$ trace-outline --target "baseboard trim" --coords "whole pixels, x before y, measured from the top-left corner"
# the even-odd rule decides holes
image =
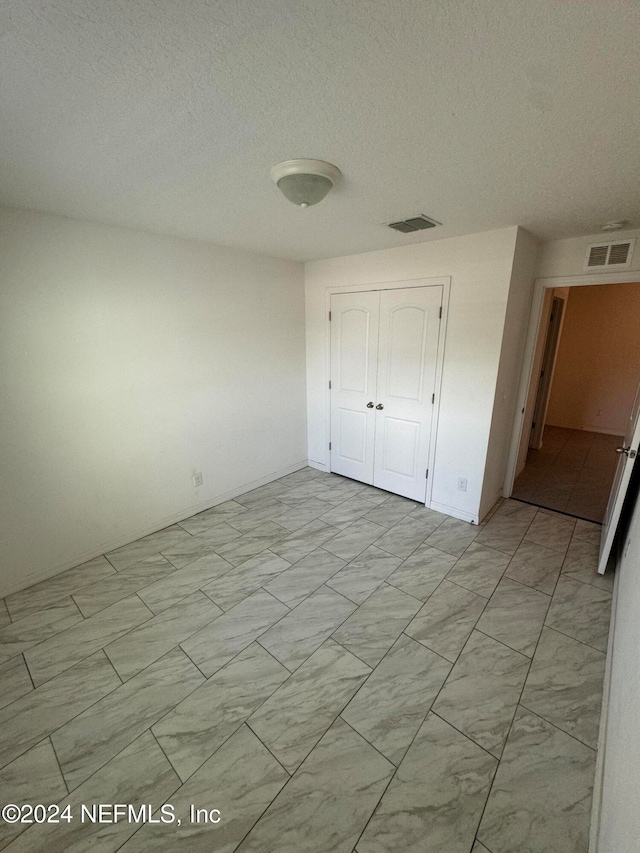
[[[19,584],[0,589],[0,599],[5,597],[96,558],[125,545],[177,523],[226,501],[308,466],[309,461],[305,460],[237,487],[157,520],[143,527],[134,529],[116,538],[102,543],[94,549],[75,556],[62,564],[30,573]]]
[[[546,423],[545,426],[574,430],[611,435],[619,436],[624,434],[620,430],[605,428],[597,426],[574,426],[562,424],[556,424]]]
[[[437,502],[431,501],[429,508],[445,514],[473,524],[478,524],[479,520],[478,515],[467,513],[457,508],[451,507]]]
[[[312,468],[324,472],[328,472],[328,467],[326,464],[317,462],[308,459],[307,465]]]

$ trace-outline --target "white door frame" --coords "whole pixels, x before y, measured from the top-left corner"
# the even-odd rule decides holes
[[[429,454],[429,474],[426,493],[425,506],[430,507],[435,463],[437,439],[437,428],[439,421],[439,416],[446,333],[451,283],[451,276],[443,276],[431,278],[414,279],[386,282],[374,282],[355,285],[333,286],[325,288],[325,312],[326,324],[325,337],[326,357],[325,361],[326,391],[325,420],[327,427],[328,440],[331,441],[331,398],[328,386],[331,373],[331,350],[329,314],[331,307],[331,295],[337,293],[372,291],[378,291],[416,287],[439,286],[443,287],[442,318],[438,343],[435,390],[435,403],[433,407],[431,439]]]
[[[542,314],[543,299],[546,290],[556,288],[629,283],[640,282],[640,271],[610,272],[612,273],[585,274],[573,276],[536,279],[534,289],[528,330],[513,428],[503,491],[504,497],[511,497],[515,480],[518,455],[523,429],[526,404],[532,380],[534,355]]]

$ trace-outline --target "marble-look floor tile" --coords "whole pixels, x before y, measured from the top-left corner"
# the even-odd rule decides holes
[[[370,546],[362,553],[326,582],[327,586],[345,596],[357,604],[361,604],[399,567],[400,559],[374,546]]]
[[[94,584],[84,588],[73,594],[73,598],[82,614],[86,618],[148,586],[163,577],[172,573],[175,569],[171,563],[159,554],[146,559],[132,567],[113,574]]]
[[[500,506],[496,511],[495,515],[500,518],[507,518],[513,520],[517,520],[523,524],[532,522],[538,511],[538,507],[527,504],[517,500],[507,499],[502,502]]]
[[[549,594],[553,593],[560,571],[564,557],[564,553],[524,540],[518,548],[506,571],[505,576],[520,583]]]
[[[398,765],[421,725],[433,701],[452,668],[450,663],[411,638],[402,635],[343,712],[341,716],[389,760]]]
[[[43,685],[18,699],[0,711],[0,767],[4,766],[119,686],[121,682],[104,653],[100,651]]]
[[[5,707],[17,699],[34,689],[29,673],[22,655],[18,655],[0,665],[0,709]]]
[[[312,498],[306,501],[287,508],[285,512],[277,517],[277,523],[288,531],[293,532],[305,526],[311,522],[327,513],[327,503],[317,498]],[[330,525],[331,523],[323,519],[323,522]]]
[[[339,475],[320,471],[309,466],[305,466],[297,470],[278,479],[277,482],[288,489],[295,488],[311,481],[331,483],[338,483],[343,481]]]
[[[521,700],[523,706],[579,740],[595,749],[597,744],[605,664],[605,654],[549,628],[544,628],[536,652]]]
[[[386,532],[386,528],[364,519],[359,519],[343,530],[332,539],[323,545],[324,549],[345,560],[352,560],[368,548],[375,540],[380,538]]]
[[[276,624],[259,637],[259,643],[292,672],[305,661],[356,608],[353,603],[337,593],[325,587],[320,588],[290,612]]]
[[[0,628],[1,628],[10,623],[11,619],[4,599],[0,599]]]
[[[103,610],[32,648],[25,652],[25,657],[32,679],[37,686],[59,674],[152,617],[151,611],[134,595]]]
[[[595,752],[537,716],[523,709],[518,709],[492,788],[478,833],[479,840],[493,853],[548,853],[553,850],[559,853],[577,853],[587,850],[592,790],[595,764]]]
[[[516,552],[522,541],[532,520],[520,512],[501,512],[502,506],[480,532],[477,538],[477,542],[512,555]],[[530,507],[534,515],[537,507]]]
[[[71,791],[109,761],[204,681],[203,676],[181,650],[175,648],[163,658],[87,709],[53,733],[51,739],[66,782]]]
[[[94,853],[115,853],[141,824],[121,818],[112,822],[80,820],[81,808],[85,806],[91,811],[95,808],[97,817],[99,804],[130,803],[138,813],[143,804],[170,802],[171,795],[180,785],[179,780],[151,734],[146,732],[136,740],[71,794],[59,801],[62,810],[69,804],[74,821],[34,825],[10,846],[10,853],[83,853],[90,850]],[[172,828],[163,824],[164,829],[170,833]]]
[[[599,546],[602,533],[602,525],[580,519],[579,518],[576,522],[574,533],[573,535],[575,539],[586,541]]]
[[[213,553],[214,547],[212,543],[204,537],[195,536],[191,536],[181,540],[163,551],[162,556],[166,559],[176,568],[181,568],[191,563],[199,558]]]
[[[286,561],[269,551],[265,551],[251,558],[202,588],[205,593],[219,606],[226,611],[260,588],[268,584],[290,568],[290,564]]]
[[[374,508],[376,505],[366,498],[358,494],[335,506],[333,506],[320,517],[322,521],[340,530],[344,529],[354,522],[361,518]]]
[[[599,541],[581,540],[574,536],[566,555],[562,568],[562,575],[569,578],[596,586],[612,593],[614,581],[614,573],[610,571],[601,576],[597,571],[599,559]]]
[[[287,530],[278,526],[275,522],[268,521],[238,539],[227,543],[216,548],[218,554],[236,567],[251,557],[269,548],[273,550],[272,546],[289,533]]]
[[[477,629],[482,632],[529,657],[533,656],[551,600],[549,595],[518,583],[503,577],[477,624]]]
[[[212,853],[233,853],[238,845],[289,779],[288,775],[247,726],[243,726],[170,797],[176,816],[182,817],[180,826],[172,825],[169,829],[162,823],[147,823],[120,849],[121,853],[148,853],[152,851],[165,851],[169,853]],[[222,816],[221,824],[191,823],[187,818],[193,803],[198,808],[217,808]]]
[[[322,498],[325,493],[329,492],[331,487],[327,484],[321,483],[316,479],[312,479],[284,492],[280,498],[284,502],[292,506],[302,503],[314,497]]]
[[[444,853],[467,853],[473,844],[476,830],[489,790],[497,762],[492,756],[433,714],[429,714],[399,767],[357,846],[358,853]]]
[[[237,849],[238,853],[264,853],[271,850],[280,853],[350,853],[392,775],[394,767],[343,721],[337,720],[268,809],[244,841]]]
[[[408,501],[401,503],[387,500],[383,503],[371,509],[364,517],[368,520],[380,525],[388,529],[392,527],[407,516],[416,507],[413,503]]]
[[[525,541],[530,541],[558,551],[566,552],[572,537],[575,526],[575,519],[550,514],[540,510],[533,520],[525,536]]]
[[[190,534],[176,523],[171,526],[107,553],[105,556],[114,567],[118,571],[129,567],[154,554],[160,553],[183,540],[189,538]]]
[[[248,724],[288,772],[293,773],[316,744],[371,672],[370,668],[340,646],[329,640],[308,658],[292,676],[250,717]]]
[[[357,496],[364,496],[373,506],[383,502],[388,496],[388,494],[356,482],[346,480],[338,485],[333,486],[327,491],[322,493],[321,499],[326,503],[332,506],[337,506]]]
[[[196,536],[200,535],[203,531],[215,526],[219,523],[247,511],[245,507],[235,501],[231,500],[217,505],[180,522],[180,526],[187,530],[191,535]]]
[[[335,640],[370,666],[375,667],[382,659],[420,608],[420,601],[392,586],[383,585],[370,596],[332,635]]]
[[[492,853],[487,848],[478,841],[476,839],[476,841],[472,850],[471,853]]]
[[[331,554],[320,548],[312,552],[289,568],[285,569],[278,577],[266,586],[267,591],[273,595],[289,607],[293,608],[300,604],[313,592],[332,577],[346,565],[345,561]]]
[[[559,579],[546,620],[546,625],[606,653],[611,611],[611,593],[594,586],[576,581],[563,575]]]
[[[177,645],[217,618],[223,612],[203,592],[196,592],[136,628],[103,648],[121,679],[126,681],[157,660]]]
[[[270,500],[266,500],[242,514],[232,517],[228,519],[228,524],[243,534],[249,533],[261,526],[265,522],[274,520],[290,510],[288,505],[274,498]]]
[[[485,599],[448,581],[444,580],[424,605],[404,632],[451,662],[455,661],[466,642],[487,603]]]
[[[183,781],[190,777],[290,675],[288,671],[255,642],[182,701],[151,729],[178,774]]]
[[[447,518],[426,538],[426,544],[432,547],[459,558],[484,529],[477,526],[454,518]]]
[[[177,570],[140,590],[138,594],[144,603],[154,614],[158,614],[202,588],[209,585],[214,580],[232,570],[233,566],[217,554],[213,553],[198,559],[181,569]]]
[[[438,529],[433,521],[426,518],[420,519],[412,513],[410,517],[406,517],[391,528],[375,542],[376,546],[402,559],[409,557],[425,540],[431,534]]]
[[[318,519],[287,535],[269,549],[291,563],[296,563],[308,554],[315,550],[337,533],[337,529]]]
[[[458,558],[427,545],[421,545],[411,556],[405,560],[393,574],[388,577],[386,582],[417,598],[423,602],[427,600],[455,564]]]
[[[9,764],[0,771],[0,803],[4,804],[9,803],[37,805],[54,803],[67,794],[67,789],[49,739],[45,739],[21,756]],[[10,824],[0,820],[0,849],[4,848],[10,841],[27,829],[27,824]]]
[[[31,586],[21,591],[8,596],[5,601],[11,617],[15,621],[35,613],[50,606],[59,599],[69,595],[77,590],[94,583],[109,575],[114,574],[115,570],[105,557],[101,556]]]
[[[234,498],[233,500],[246,508],[250,509],[265,501],[276,499],[288,490],[287,486],[279,480],[276,480],[263,485]]]
[[[270,627],[290,611],[285,605],[263,590],[258,590],[181,644],[183,649],[207,677],[212,675],[248,646]]]
[[[220,520],[213,526],[209,527],[201,532],[198,536],[198,538],[209,543],[214,549],[242,538],[242,533],[226,521]]]
[[[507,567],[510,561],[509,555],[473,541],[469,547],[448,574],[447,579],[483,597],[490,598]]]
[[[530,659],[489,637],[475,631],[471,635],[433,706],[433,711],[499,759],[530,667]]]
[[[15,621],[0,629],[0,662],[19,654],[59,633],[77,623],[82,621],[82,615],[71,597],[67,597],[58,600],[47,608]]]

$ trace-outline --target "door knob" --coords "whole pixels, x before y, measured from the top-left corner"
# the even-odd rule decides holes
[[[621,446],[623,447],[617,447],[615,452],[619,454],[625,454],[629,458],[634,459],[637,453],[629,447]]]
[[[367,408],[372,409],[374,407],[374,403],[371,401],[367,403]]]
[[[384,408],[383,404],[379,404],[381,403],[377,404],[375,408],[378,410],[382,410]]]

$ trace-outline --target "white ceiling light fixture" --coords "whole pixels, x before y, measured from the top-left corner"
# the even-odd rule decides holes
[[[316,204],[326,197],[329,192],[341,177],[341,172],[337,167],[327,162],[313,159],[296,159],[282,162],[273,166],[270,173],[273,180],[286,198],[291,202],[303,208]]]

